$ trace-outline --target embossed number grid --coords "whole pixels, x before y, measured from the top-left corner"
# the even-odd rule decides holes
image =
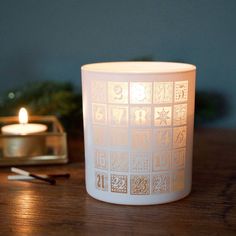
[[[187,120],[188,80],[173,82],[120,82],[91,80],[93,132],[94,155],[95,177],[95,185],[98,190],[124,194],[143,195],[169,193],[183,190],[184,186],[184,174],[186,150]]]

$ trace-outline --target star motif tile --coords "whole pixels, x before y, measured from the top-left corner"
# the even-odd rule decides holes
[[[172,107],[168,106],[164,106],[166,107],[155,107],[154,110],[154,125],[157,126],[170,126],[172,122]]]

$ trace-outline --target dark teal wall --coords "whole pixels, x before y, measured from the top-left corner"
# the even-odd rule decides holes
[[[227,117],[216,122],[212,125],[231,127],[236,127],[236,0],[122,0],[118,1],[106,0],[93,1],[89,0],[0,0],[0,92],[28,81],[41,79],[69,80],[80,87],[80,66],[86,63],[102,61],[128,60],[145,56],[151,57],[155,60],[189,62],[198,65],[197,87],[200,90],[217,91],[227,98],[230,103],[230,112]]]

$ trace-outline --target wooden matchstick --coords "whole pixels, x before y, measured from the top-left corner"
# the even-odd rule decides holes
[[[8,178],[8,180],[34,180],[35,178],[30,176],[20,175],[10,175],[6,178]],[[53,174],[41,175],[37,175],[42,177],[57,178],[69,178],[70,176],[70,174],[68,173],[64,173],[60,174]]]
[[[28,176],[32,177],[39,180],[45,181],[53,185],[56,184],[56,180],[52,178],[38,175],[34,174],[18,168],[12,167],[11,170],[13,172],[21,175]]]

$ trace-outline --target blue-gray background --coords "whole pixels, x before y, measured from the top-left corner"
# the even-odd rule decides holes
[[[188,62],[197,65],[197,90],[217,91],[224,96],[229,103],[229,113],[226,117],[215,122],[211,125],[222,127],[236,127],[236,0],[230,0],[113,0],[11,0],[0,0],[0,92],[22,85],[28,81],[41,80],[71,81],[80,89],[80,68],[82,64],[101,61],[131,60],[137,58],[148,57],[154,60]]]

